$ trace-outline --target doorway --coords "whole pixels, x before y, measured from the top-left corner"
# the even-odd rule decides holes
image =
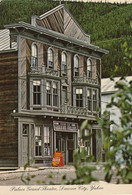
[[[65,135],[66,137],[65,133],[57,132],[56,139],[56,152],[62,152],[63,156],[63,159],[65,165],[66,157],[66,142]]]
[[[27,124],[23,124],[22,133],[22,137],[23,135],[22,140],[22,165],[26,165],[24,164],[29,163],[29,125]]]
[[[69,164],[73,162],[73,152],[75,148],[75,144],[74,133],[58,132],[56,132],[56,152],[62,152],[63,156],[64,164]]]

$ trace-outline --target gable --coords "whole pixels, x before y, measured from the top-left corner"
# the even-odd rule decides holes
[[[82,29],[78,23],[64,6],[65,5],[61,5],[57,7],[42,15],[36,18],[36,25],[61,33],[75,38],[90,43],[90,39],[89,35],[85,34],[85,33]]]

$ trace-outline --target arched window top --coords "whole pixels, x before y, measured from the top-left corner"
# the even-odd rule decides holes
[[[79,69],[79,56],[76,54],[74,57],[74,67],[78,67]]]
[[[62,63],[67,64],[67,56],[66,52],[62,52]]]
[[[89,57],[87,60],[87,75],[88,77],[92,77],[92,61]]]
[[[54,53],[52,48],[50,46],[48,49],[48,67],[53,68],[54,64]]]
[[[66,52],[63,51],[61,55],[61,70],[62,74],[67,74],[67,56]]]
[[[38,65],[38,47],[36,43],[32,43],[31,48],[31,66],[33,67],[37,67]]]
[[[79,57],[76,53],[76,55],[74,55],[74,76],[79,76]]]

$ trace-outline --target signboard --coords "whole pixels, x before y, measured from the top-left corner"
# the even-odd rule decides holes
[[[54,131],[69,132],[77,132],[78,130],[78,124],[77,123],[65,122],[57,121],[53,121],[54,129]]]
[[[63,156],[62,152],[54,152],[52,163],[52,166],[60,166],[58,167],[63,166],[64,166],[63,157]]]

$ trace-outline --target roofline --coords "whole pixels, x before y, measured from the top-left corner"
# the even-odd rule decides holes
[[[101,92],[101,95],[113,94],[117,92],[117,90],[113,91],[107,91]]]
[[[90,38],[90,35],[86,33],[85,32],[80,25],[74,18],[73,16],[69,11],[64,4],[62,4],[54,8],[43,14],[39,16],[35,16],[35,18],[40,19],[42,19],[57,11],[60,9],[64,8],[72,18],[77,25],[81,30],[84,35]]]
[[[5,50],[0,50],[0,53],[4,53],[13,52],[17,52],[19,50],[17,49],[11,49],[13,48]]]
[[[88,48],[93,50],[96,51],[100,52],[104,54],[108,54],[109,52],[110,51],[100,48],[100,47],[89,44],[86,42],[67,35],[65,35],[61,33],[48,29],[38,26],[37,27],[32,25],[31,24],[20,21],[19,23],[10,24],[8,25],[4,25],[5,28],[10,29],[15,28],[13,29],[21,27],[32,30],[33,31],[35,31],[39,33],[43,34],[43,33],[49,36],[56,37],[58,39],[60,39],[71,43],[80,45],[80,46]]]

